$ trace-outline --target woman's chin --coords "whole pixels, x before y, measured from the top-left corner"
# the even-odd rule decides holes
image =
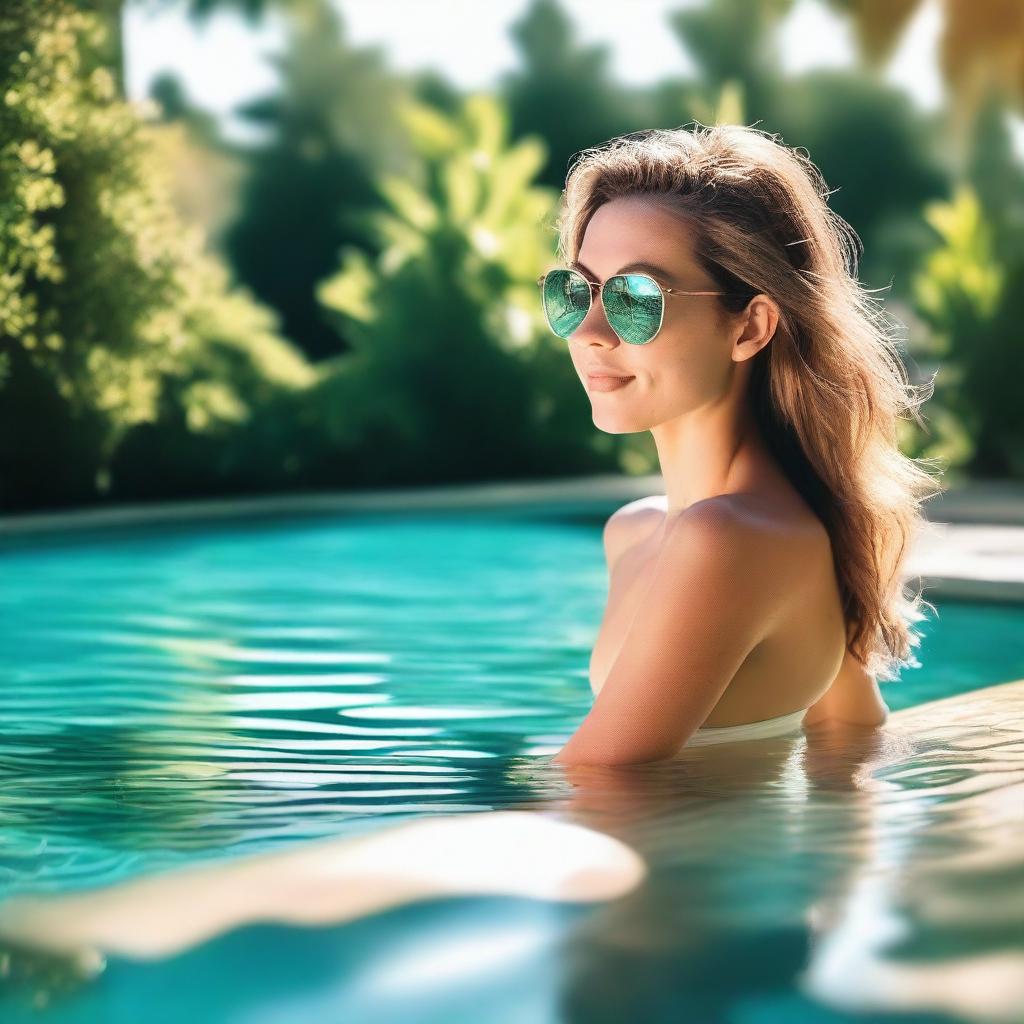
[[[594,409],[593,420],[595,427],[605,433],[610,434],[623,434],[636,433],[646,428],[636,423],[624,416],[612,416]]]

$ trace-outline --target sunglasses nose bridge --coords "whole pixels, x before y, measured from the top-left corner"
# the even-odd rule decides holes
[[[599,336],[604,343],[615,345],[621,343],[621,339],[617,335],[609,322],[603,299],[604,294],[602,286],[590,282],[591,303],[586,315],[576,330],[573,335],[574,340],[585,341],[587,335]],[[590,319],[596,315],[598,319],[596,323],[592,323]]]

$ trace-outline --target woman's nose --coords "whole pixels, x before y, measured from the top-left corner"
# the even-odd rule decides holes
[[[573,334],[573,340],[586,344],[598,343],[608,346],[613,346],[620,344],[620,340],[611,328],[608,322],[599,296],[596,296],[585,318]]]

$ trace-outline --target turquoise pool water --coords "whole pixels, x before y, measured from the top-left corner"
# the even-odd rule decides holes
[[[425,814],[565,806],[566,780],[544,757],[567,739],[592,702],[585,670],[606,594],[599,519],[521,513],[302,518],[95,531],[2,542],[3,681],[0,685],[0,897],[77,890],[178,866],[364,831]],[[605,816],[642,836],[653,877],[635,897],[600,908],[504,898],[450,899],[413,904],[334,928],[247,927],[153,964],[112,957],[102,974],[82,985],[10,974],[0,996],[2,1019],[277,1022],[289,1020],[458,1021],[949,1021],[969,1018],[895,1010],[866,1016],[829,1005],[796,983],[812,956],[811,908],[832,890],[862,844],[836,828],[846,789],[810,793],[789,760],[745,780],[697,773],[611,800]],[[935,600],[940,616],[925,623],[920,667],[882,689],[893,710],[1024,676],[1024,607]],[[923,959],[961,954],[955,933],[917,922]],[[499,953],[457,970],[459,949],[489,944]],[[911,841],[903,820],[894,822],[890,842]],[[449,951],[442,972],[429,965],[439,949]]]

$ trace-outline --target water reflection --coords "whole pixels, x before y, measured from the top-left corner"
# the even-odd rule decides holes
[[[822,894],[840,892],[870,853],[867,840],[872,811],[858,783],[888,758],[904,755],[907,741],[889,730],[818,726],[798,741],[781,738],[684,750],[673,764],[627,768],[565,767],[575,792],[562,805],[571,820],[602,828],[637,850],[651,868],[646,884],[615,902],[598,908],[578,927],[568,946],[569,961],[580,966],[563,990],[560,1008],[564,1020],[660,1019],[671,1008],[682,1019],[725,1020],[736,1005],[785,997],[793,1009],[803,1001],[795,992],[795,979],[809,956],[812,935],[805,912]]]
[[[812,1005],[857,1015],[916,1011],[924,1019],[1017,1022],[1024,1018],[1024,854],[1019,839],[1024,810],[1024,681],[902,713],[884,730],[819,725],[807,733],[806,743],[769,749],[770,742],[697,750],[669,769],[566,768],[578,788],[564,806],[571,819],[606,829],[642,854],[651,870],[643,886],[588,916],[571,937],[568,960],[579,967],[564,988],[560,1010],[565,1020],[659,1019],[670,1007],[684,1019],[725,1020],[738,1004],[774,1008],[803,1020]]]
[[[1,601],[7,670],[0,691],[0,900],[120,891],[135,880],[161,887],[186,870],[225,870],[228,891],[242,896],[206,939],[194,935],[171,956],[137,962],[121,944],[97,978],[61,1005],[62,1021],[117,1020],[116,1005],[148,1006],[148,1020],[223,1019],[244,1003],[270,1020],[361,1019],[453,1021],[484,1005],[532,1022],[650,1019],[844,1021],[862,1013],[919,1013],[1005,1021],[1024,1001],[1012,978],[1022,965],[1021,706],[1017,690],[978,691],[988,682],[1022,675],[1021,610],[942,605],[941,628],[919,651],[925,665],[885,693],[898,715],[883,733],[828,733],[686,751],[671,765],[608,769],[548,765],[544,753],[563,744],[591,703],[584,670],[605,595],[597,527],[466,518],[434,521],[286,523],[162,533],[7,553]],[[387,886],[338,887],[310,868],[331,894],[314,928],[297,928],[287,912],[260,926],[251,913],[288,894],[278,855],[301,863],[315,841],[339,850],[370,835],[397,845],[388,885],[410,864],[420,872],[407,900],[373,904]],[[556,898],[580,851],[554,838],[562,825],[584,830],[593,851],[625,851],[644,867],[643,876],[594,905]],[[30,999],[79,984],[96,965],[11,948],[0,975]],[[539,822],[532,847],[486,825],[504,811]],[[427,820],[452,830],[430,859],[403,828]],[[511,880],[529,864],[548,889],[516,889]],[[931,710],[909,707],[921,698],[977,690]],[[247,858],[266,855],[261,884],[249,892]],[[177,911],[206,905],[179,880]],[[459,863],[458,880],[478,887],[459,896],[443,874]],[[0,905],[9,925],[15,902]]]
[[[255,921],[333,925],[416,900],[486,894],[580,902],[612,899],[638,884],[646,868],[630,847],[586,828],[533,814],[506,811],[456,816],[434,816],[374,830],[360,837],[309,843],[293,848],[136,879],[110,887],[57,897],[13,899],[4,904],[0,935],[17,945],[73,956],[79,961],[114,952],[139,960],[170,956],[232,928]]]
[[[417,982],[418,970],[404,975],[404,998],[448,1009],[436,970],[449,977],[452,1000],[463,981],[498,964],[516,973],[509,913],[494,908],[472,944],[444,936],[452,925],[447,900],[485,894],[595,903],[584,913],[531,924],[523,971],[540,948],[560,966],[548,979],[551,1021],[647,1019],[726,1020],[741,1005],[784,1011],[794,1020],[894,1019],[884,1014],[914,1011],[914,1021],[1017,1021],[1024,1001],[1024,937],[1020,929],[1024,875],[1019,829],[1024,801],[1024,680],[894,715],[885,729],[818,725],[799,740],[781,738],[685,750],[674,761],[640,767],[553,766],[540,759],[512,758],[505,771],[542,798],[503,812],[434,816],[339,839],[129,882],[100,892],[39,903],[8,903],[3,928],[6,937],[81,952],[93,945],[132,959],[172,955],[248,921],[347,925],[358,940],[358,918],[377,915],[382,931],[340,989],[331,965],[304,981],[302,1000],[327,985],[331,1012],[350,1011],[355,997],[395,974],[386,954],[408,919],[378,915],[412,903],[434,908],[419,922],[424,942],[434,919],[443,962]],[[148,968],[147,986],[189,964],[180,958]],[[244,930],[220,945],[246,941]]]

